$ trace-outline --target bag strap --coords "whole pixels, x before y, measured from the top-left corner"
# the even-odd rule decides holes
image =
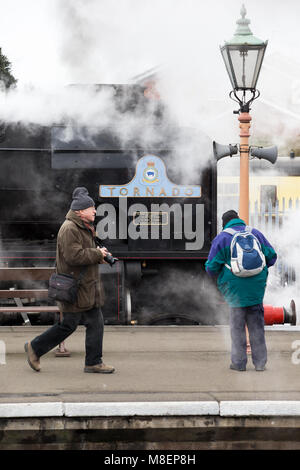
[[[86,271],[88,267],[87,265],[85,266],[84,266],[80,273],[78,277],[77,282],[80,284]],[[57,270],[57,263],[55,259],[55,267]]]
[[[85,273],[88,267],[89,266],[84,266],[84,267],[80,273],[78,278],[77,281],[79,284],[80,284]]]
[[[85,266],[84,266],[80,273],[78,277],[77,282],[80,284],[86,271],[88,267],[88,265],[87,265]],[[91,230],[93,236],[93,240],[95,238],[93,229],[90,227],[85,226]],[[57,263],[55,258],[55,267],[57,270]],[[74,221],[72,221],[74,225],[75,225]]]

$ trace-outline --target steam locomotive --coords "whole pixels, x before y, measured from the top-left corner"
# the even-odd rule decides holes
[[[106,324],[152,324],[181,323],[214,324],[218,322],[213,313],[204,267],[212,240],[216,234],[217,194],[216,162],[207,155],[203,155],[203,149],[213,148],[208,138],[190,129],[183,129],[171,122],[159,103],[150,103],[143,87],[138,85],[103,85],[112,88],[116,109],[124,115],[138,112],[138,125],[128,139],[121,138],[117,128],[79,127],[72,122],[49,126],[43,126],[6,123],[2,125],[0,148],[0,229],[1,233],[0,262],[5,267],[36,266],[54,266],[57,233],[69,209],[73,190],[76,186],[85,186],[97,205],[96,229],[98,237],[118,261],[112,265],[106,264],[99,267],[106,294],[103,316]],[[183,142],[197,141],[195,157],[201,164],[196,172],[183,172],[178,162],[178,138]],[[39,323],[47,323],[49,319],[41,314]],[[180,164],[188,158],[183,149]],[[2,314],[0,325],[8,319]],[[146,127],[146,137],[139,138]],[[151,113],[151,133],[149,127],[149,113]]]

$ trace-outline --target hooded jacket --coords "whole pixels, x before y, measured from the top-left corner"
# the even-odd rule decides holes
[[[231,256],[230,249],[232,235],[223,231],[214,238],[205,267],[208,274],[213,276],[217,274],[217,285],[220,291],[223,295],[227,303],[232,307],[245,307],[260,304],[262,304],[265,291],[268,274],[268,267],[272,266],[276,261],[277,255],[274,249],[260,231],[253,228],[252,233],[256,236],[260,243],[261,247],[266,259],[266,265],[260,273],[251,277],[236,277],[224,264],[230,265]],[[237,231],[244,231],[246,225],[243,220],[237,218],[230,220],[223,229],[231,227]]]
[[[79,216],[73,210],[69,210],[66,216],[66,219],[60,228],[57,238],[57,245],[56,256],[57,272],[61,274],[69,274],[78,279],[82,270],[86,267],[78,292],[77,302],[73,304],[58,302],[62,312],[79,312],[88,310],[103,305],[104,301],[104,292],[100,281],[99,264],[103,262],[103,256],[100,250],[96,248],[92,232],[87,228]]]

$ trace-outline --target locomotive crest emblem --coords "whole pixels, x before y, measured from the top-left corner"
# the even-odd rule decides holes
[[[158,175],[158,171],[156,167],[155,168],[155,164],[153,161],[149,161],[148,163],[147,161],[147,166],[143,172],[143,182],[150,183],[154,183],[159,181]]]

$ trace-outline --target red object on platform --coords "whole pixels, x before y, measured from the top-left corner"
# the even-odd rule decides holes
[[[292,325],[296,325],[296,309],[294,300],[292,300],[290,304],[289,310],[284,307],[274,307],[270,305],[264,305],[264,317],[265,325],[269,325],[289,323]]]
[[[270,305],[264,305],[264,317],[265,325],[282,324],[284,323],[284,308],[282,307],[274,307]]]

